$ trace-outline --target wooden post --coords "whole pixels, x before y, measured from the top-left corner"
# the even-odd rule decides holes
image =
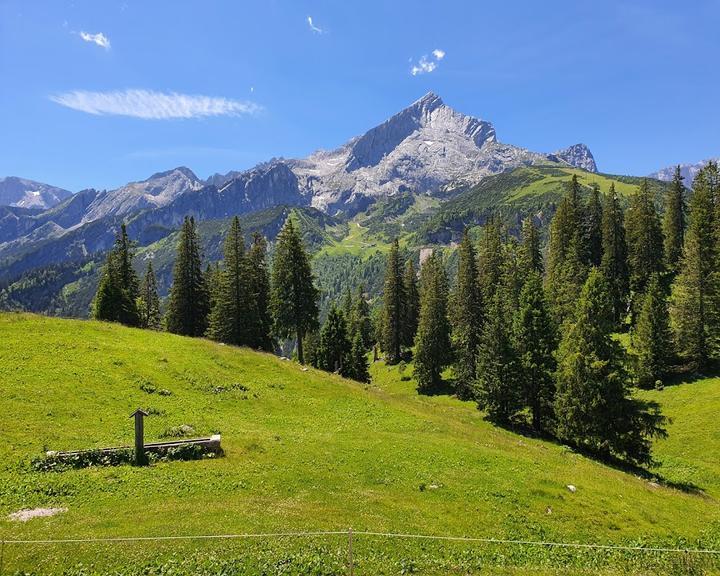
[[[135,464],[138,466],[143,466],[147,464],[147,460],[144,448],[144,423],[143,418],[148,415],[148,413],[139,408],[129,417],[136,419],[135,420]]]
[[[354,576],[353,553],[353,545],[352,528],[349,528],[348,533],[348,555],[349,553],[348,559],[349,575]]]

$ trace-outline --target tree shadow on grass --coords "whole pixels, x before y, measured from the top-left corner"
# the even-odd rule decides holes
[[[703,488],[691,482],[680,482],[671,480],[652,470],[623,460],[612,455],[604,455],[579,447],[566,444],[550,434],[538,431],[530,426],[525,419],[519,419],[507,424],[492,423],[497,427],[525,437],[542,440],[624,473],[633,475],[656,485],[681,491],[685,493],[708,498]],[[654,464],[659,467],[660,462]]]

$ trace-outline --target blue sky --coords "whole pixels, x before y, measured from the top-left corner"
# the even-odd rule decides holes
[[[246,168],[275,156],[300,157],[318,148],[332,148],[372,127],[432,89],[455,109],[493,122],[501,141],[547,152],[578,142],[588,143],[602,171],[643,175],[666,165],[720,155],[720,0],[674,1],[434,1],[181,1],[52,1],[0,0],[0,175],[18,175],[72,189],[113,187],[183,164],[205,178],[211,173]]]

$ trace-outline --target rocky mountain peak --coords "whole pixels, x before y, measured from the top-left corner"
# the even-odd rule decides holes
[[[550,155],[550,159],[556,159],[572,166],[592,172],[598,172],[596,163],[590,150],[585,144],[579,143],[558,151]]]

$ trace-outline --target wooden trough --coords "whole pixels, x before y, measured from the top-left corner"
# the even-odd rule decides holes
[[[217,434],[209,437],[201,438],[179,439],[170,441],[154,442],[144,444],[144,451],[147,453],[153,453],[163,457],[170,449],[188,446],[200,446],[203,454],[210,454],[221,455],[223,452],[221,446],[221,435]],[[119,446],[96,449],[69,451],[50,451],[46,452],[46,456],[55,458],[61,460],[89,452],[99,452],[105,454],[110,454],[121,451],[134,449],[130,446]]]

